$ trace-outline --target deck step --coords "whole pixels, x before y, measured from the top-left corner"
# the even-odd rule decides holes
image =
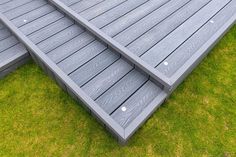
[[[29,56],[25,45],[35,60],[58,84],[75,98],[79,100],[118,137],[119,141],[126,142],[137,129],[164,101],[177,85],[189,74],[216,43],[236,21],[236,1],[232,0],[162,0],[158,1],[154,0],[73,0],[49,0],[50,2],[43,0],[34,1],[26,0],[14,0],[10,1],[4,0],[0,6],[0,18],[7,27],[0,23],[0,71],[2,63],[14,56]],[[167,90],[165,84],[154,77],[145,69],[139,67],[143,63],[148,64],[154,71],[163,75],[171,84],[171,89]],[[119,51],[128,50],[141,60],[130,60],[129,55],[125,56]],[[115,43],[120,44],[120,50],[112,49]],[[9,66],[2,68],[2,74],[9,70]],[[115,42],[106,42],[105,35]],[[20,60],[14,62],[19,65],[24,59]],[[86,23],[81,23],[78,18],[82,19]]]
[[[19,67],[24,64],[28,61],[30,57],[27,51],[23,45],[17,40],[15,36],[13,36],[9,30],[1,23],[3,25],[3,29],[0,30],[0,78],[2,78]]]

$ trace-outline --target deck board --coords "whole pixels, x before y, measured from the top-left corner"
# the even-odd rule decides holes
[[[29,59],[29,55],[27,51],[23,46],[19,46],[19,42],[4,25],[2,25],[2,29],[0,31],[0,79],[7,75],[9,73],[13,71],[19,67],[20,66],[26,63]]]
[[[106,42],[102,42],[98,39],[100,37],[89,32],[81,25],[76,22],[67,15],[63,11],[44,0],[39,0],[35,1],[29,0],[4,0],[0,5],[0,12],[5,14],[0,16],[3,21],[27,47],[33,57],[39,65],[58,82],[59,85],[77,99],[81,99],[93,113],[103,121],[122,141],[126,141],[130,136],[164,100],[172,91],[172,89],[166,89],[164,85],[147,74],[147,71],[138,69],[137,63],[133,63],[134,61],[127,59],[119,53],[108,46]],[[65,4],[69,6],[80,15],[91,23],[134,53],[164,75],[171,79],[194,54],[215,34],[235,15],[236,2],[228,0],[178,0],[174,1],[170,0],[100,0],[62,0]],[[0,76],[3,75],[11,68],[2,66],[1,69],[1,64],[10,58],[19,57],[28,54],[26,48],[0,23]],[[180,82],[175,79],[171,87],[174,87]],[[23,56],[21,60],[17,60],[11,65],[12,69],[14,64],[23,61]],[[183,73],[193,69],[193,65]],[[118,131],[120,128],[123,132]]]
[[[0,5],[0,12],[6,12],[18,7],[32,1],[33,0],[19,0],[21,1],[17,0],[14,0],[10,1],[7,3]]]
[[[43,0],[36,0],[31,2],[16,8],[12,10],[5,13],[5,16],[12,20],[13,19],[14,19],[22,15],[34,10],[39,8],[46,4],[47,4],[47,2]]]
[[[83,86],[82,88],[91,98],[95,100],[98,97],[103,93],[109,89],[107,88],[109,88],[123,77],[129,72],[133,69],[133,67],[122,59],[120,59],[117,61],[108,68],[101,73]]]
[[[131,123],[134,118],[136,118],[149,103],[160,94],[162,90],[157,86],[150,81],[149,81],[143,85],[139,90],[126,101],[112,114],[112,116],[118,123],[124,127],[126,127]]]
[[[121,80],[117,83],[111,88],[104,93],[99,97],[96,100],[96,101],[104,110],[106,112],[109,114],[111,114],[117,108],[131,95],[137,90],[147,81],[147,77],[146,77],[142,74],[136,70],[134,70],[127,75]]]
[[[112,9],[97,17],[92,20],[90,21],[99,28],[101,28],[115,20],[130,12],[140,6],[147,2],[149,0],[129,0],[131,1],[126,1],[120,5]]]
[[[195,32],[211,18],[221,9],[231,1],[229,0],[222,0],[220,1],[216,0],[212,0],[208,5],[203,8],[188,20],[174,31],[170,34],[164,39],[144,54],[141,58],[149,64],[154,67],[156,66],[164,59],[169,55],[185,41]]]
[[[157,68],[160,72],[164,73],[166,76],[171,77],[177,70],[181,68],[181,67],[193,54],[197,52],[198,49],[205,43],[210,39],[210,37],[214,35],[227,21],[231,18],[234,13],[235,15],[236,2],[234,1],[229,4],[231,5],[227,5],[225,9],[220,12],[211,19],[200,29],[183,44],[177,49],[166,59],[165,59],[163,63],[166,62],[168,63],[168,66],[163,65],[165,64],[160,64]]]
[[[115,37],[115,39],[121,43],[125,46],[127,46],[130,51],[135,53],[136,55],[140,56],[146,52],[170,33],[198,11],[201,8],[209,2],[209,0],[208,1],[204,0],[201,1],[197,0],[193,0],[188,3],[184,2],[180,5],[173,4],[173,6],[168,9],[168,11],[165,10],[162,15],[163,15],[167,14],[166,18],[160,17],[162,18],[158,19],[159,15],[155,14],[146,19],[145,19],[133,27]],[[177,10],[176,9],[182,5],[181,9]],[[168,17],[168,13],[174,13],[169,15]],[[149,21],[152,21],[150,19],[153,19],[151,24]],[[145,43],[145,45],[144,45],[140,43]],[[176,12],[172,11],[176,10]],[[144,29],[139,29],[142,28]],[[136,30],[135,32],[133,31]]]

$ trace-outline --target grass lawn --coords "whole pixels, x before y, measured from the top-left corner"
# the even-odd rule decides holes
[[[0,156],[63,156],[122,156],[138,156],[142,157],[149,156],[223,156],[229,157],[236,156],[236,25],[230,31],[187,79],[175,91],[168,100],[136,133],[125,147],[119,146],[112,136],[74,100],[64,92],[38,67],[32,61],[0,81]]]

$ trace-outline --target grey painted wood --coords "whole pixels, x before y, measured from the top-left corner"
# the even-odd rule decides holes
[[[70,7],[75,11],[79,13],[86,10],[87,9],[88,9],[96,5],[97,4],[101,3],[102,2],[106,0],[87,0],[85,1],[81,1],[71,6]]]
[[[72,96],[77,98],[77,100],[81,100],[81,101],[93,114],[95,116],[98,118],[105,124],[106,128],[110,129],[111,131],[115,133],[118,138],[121,139],[125,140],[124,137],[124,129],[120,126],[107,114],[86,94],[82,91],[82,89],[77,86],[72,80],[57,67],[55,63],[50,60],[46,55],[45,53],[44,53],[32,42],[16,27],[3,15],[0,12],[0,20],[3,21],[6,26],[13,31],[13,32],[20,40],[20,41],[24,43],[30,51],[31,54],[38,63],[47,70],[51,72],[57,79],[57,81],[61,81],[60,82],[61,87],[65,87],[66,89]]]
[[[60,62],[58,65],[65,73],[69,74],[86,63],[90,60],[95,57],[101,53],[106,49],[107,49],[107,46],[106,46],[100,42],[96,40],[95,41],[88,45],[82,49],[78,51],[69,57]]]
[[[165,88],[165,90],[169,90],[170,88],[170,84],[169,79],[142,60],[137,56],[131,52],[126,48],[114,40],[92,24],[81,16],[65,5],[64,3],[60,2],[60,0],[50,0],[51,3],[55,5],[62,10],[63,10],[63,12],[75,20],[78,24],[83,26],[84,27],[91,33],[102,41],[108,45],[114,50],[118,53],[125,57],[128,61],[134,64],[140,69],[147,73],[149,75],[155,80],[160,82],[160,83],[164,84]]]
[[[191,1],[187,4],[181,8],[181,9],[174,13],[159,24],[150,30],[134,41],[132,41],[128,47],[130,50],[139,56],[143,54],[159,42],[170,33],[179,26],[192,16],[210,1],[208,0],[194,0],[192,1]],[[146,43],[141,45],[140,44],[140,43]]]
[[[126,1],[128,0],[107,0],[91,8],[80,13],[80,15],[84,17],[85,19],[90,20],[100,15],[117,6],[118,5],[120,5]]]
[[[206,0],[200,0],[199,4],[198,5],[198,0],[188,1],[190,0],[183,0],[179,1],[172,1],[167,4],[158,10],[152,13],[138,22],[127,29],[121,33],[114,37],[114,39],[121,43],[122,45],[126,46],[135,40],[140,37],[141,38],[143,34],[154,27],[159,24],[159,23],[164,25],[163,30],[159,30],[159,32],[165,33],[167,34],[165,30],[167,28],[171,26],[166,25],[164,20],[168,17],[169,17],[174,20],[175,20],[176,24],[177,25],[173,24],[174,29],[179,24],[180,24],[188,17],[192,15],[194,11],[194,10],[190,9],[191,7],[195,9],[199,9],[202,5],[202,3],[206,4]],[[149,45],[149,42],[156,42],[156,40],[151,38],[142,38],[145,40],[141,41],[146,44],[144,44],[138,45],[139,48],[135,49],[139,51],[137,52],[133,50],[134,49],[132,45],[127,47],[134,53],[138,55],[140,54],[140,48],[144,47],[144,46]],[[159,37],[159,33],[158,35],[155,34],[153,38],[155,37]],[[183,8],[179,10],[182,6]],[[178,17],[179,18],[175,18],[173,17]],[[137,46],[137,45],[136,43],[135,46]],[[171,25],[172,27],[172,22]]]
[[[94,39],[95,38],[91,35],[87,33],[89,32],[85,32],[81,34],[67,42],[60,46],[48,53],[49,58],[50,58],[56,63],[57,63],[63,59],[77,51],[93,41]]]
[[[57,11],[54,11],[50,13],[27,24],[21,27],[20,26],[20,30],[25,34],[28,35],[48,25],[51,23],[60,19],[65,16],[63,14]]]
[[[124,102],[127,98],[134,93],[146,82],[148,78],[136,70],[134,70],[127,75],[121,80],[108,90],[95,101],[98,103],[99,107],[100,106],[109,114],[110,114]]]
[[[74,48],[78,45],[72,43],[69,53],[70,56],[67,56],[57,65],[48,57],[40,49],[15,27],[0,14],[0,19],[4,21],[10,29],[14,31],[18,38],[27,45],[27,48],[31,50],[38,62],[43,62],[43,67],[48,71],[49,69],[52,76],[61,82],[60,84],[68,91],[80,99],[100,118],[101,118],[106,125],[113,130],[122,141],[126,141],[142,123],[164,100],[167,96],[167,94],[158,88],[156,84],[148,86],[149,81],[148,80],[149,76],[143,75],[140,71],[136,69],[129,73],[129,68],[133,69],[132,66],[128,66],[127,62],[121,58],[116,52],[111,51],[101,44],[94,44],[99,42],[96,40],[92,39],[93,43],[86,44],[78,50]],[[57,26],[58,30],[45,37],[41,37],[39,32],[44,30],[47,27],[51,29],[50,25],[54,24],[62,18],[60,18],[52,22],[46,24],[34,31],[39,33],[33,37],[36,38],[40,38],[44,41],[37,40],[41,43],[46,42],[50,45],[49,41],[57,43],[59,41],[54,38],[58,33],[62,32],[70,26],[70,25]],[[71,70],[69,67],[73,67],[73,70],[69,73],[72,80],[58,67],[59,65],[63,67],[67,64],[72,64],[63,70]],[[77,34],[75,37],[69,38],[60,43],[65,46],[62,52],[67,53],[65,49],[69,47],[68,43],[77,37]],[[76,66],[77,61],[70,58],[74,56],[82,57],[86,60]],[[205,42],[210,35],[215,33],[212,31],[216,31],[216,27],[212,29],[210,34],[206,29],[206,35],[203,39]],[[11,56],[11,52],[15,50],[13,45],[10,53],[4,53],[7,55]],[[208,23],[198,31],[199,32],[208,25],[210,26],[208,18]],[[194,35],[187,39],[192,42],[196,40],[190,40],[196,36]],[[59,44],[50,50],[55,50],[61,45]],[[126,107],[126,112],[121,111],[122,107]],[[86,57],[86,49],[90,51]],[[101,47],[96,53],[96,47]],[[201,45],[199,41],[195,43]],[[96,104],[92,99],[92,98],[96,100]],[[104,111],[98,106],[100,105],[104,110]],[[219,29],[219,25],[217,25],[217,30]],[[81,28],[81,33],[84,32]],[[189,41],[185,41],[184,46],[185,44]],[[107,115],[112,113],[112,116]],[[82,89],[77,86],[78,84]],[[225,18],[231,15],[223,17]],[[219,24],[216,21],[215,24]],[[175,52],[171,54],[175,54],[177,51]],[[235,9],[234,7],[231,11]]]
[[[230,1],[228,0],[223,0],[219,1],[217,0],[213,0],[206,6],[193,16],[187,21],[179,27],[173,32],[142,56],[141,58],[145,61],[150,65],[154,67],[156,66],[180,45],[186,40],[196,31],[213,16]]]
[[[30,59],[29,55],[28,55],[25,57],[20,59],[19,61],[15,62],[16,59],[12,59],[15,61],[13,63],[15,64],[12,64],[6,67],[5,69],[1,70],[0,71],[0,79],[1,79],[10,73],[14,71],[18,68],[20,67],[29,61]]]
[[[109,50],[106,50],[95,58],[91,60],[83,66],[76,70],[68,76],[72,77],[70,78],[75,81],[75,83],[79,85],[80,86],[84,85],[87,82],[95,76],[111,65],[113,63],[120,58],[120,56],[113,52]]]
[[[123,30],[124,30],[130,26],[146,16],[155,10],[157,10],[164,5],[170,1],[168,0],[161,0],[157,1],[155,0],[151,0],[149,1],[143,5],[125,15],[109,24],[109,25],[103,28],[102,27],[103,32],[104,32],[108,35],[113,37],[114,36]]]
[[[57,47],[70,40],[79,34],[83,32],[83,30],[79,27],[77,25],[73,25],[69,27],[62,31],[57,34],[54,35],[50,37],[46,40],[43,41],[37,45],[43,52],[47,53],[51,51]]]
[[[160,88],[150,81],[149,81],[146,83],[125,102],[111,115],[121,126],[125,128],[126,127],[145,109],[162,91]]]
[[[13,23],[18,27],[20,27],[29,23],[35,20],[36,19],[48,14],[55,10],[55,8],[53,6],[49,5],[45,5],[41,7],[30,12],[23,15],[12,20]],[[14,10],[13,11],[14,13]]]
[[[128,0],[130,1],[126,1],[120,5],[116,7],[115,8],[108,11],[92,20],[91,19],[91,23],[95,25],[99,28],[101,28],[107,25],[113,21],[114,21],[119,18],[131,11],[142,5],[148,1],[149,0]]]
[[[69,6],[77,3],[82,1],[84,0],[61,0],[62,2]]]
[[[47,38],[51,37],[68,28],[74,24],[74,22],[66,17],[65,17],[61,19],[60,19],[49,25],[35,32],[28,36],[32,41],[33,42],[36,44],[37,44],[43,41],[44,40],[49,39]]]
[[[3,24],[0,23],[0,29],[1,31],[4,27]]]
[[[0,53],[0,63],[3,62],[8,59],[16,55],[21,55],[22,53],[22,55],[26,53],[27,53],[27,51],[23,45],[22,44],[18,44]]]
[[[18,40],[13,36],[11,36],[5,39],[0,41],[0,53],[5,50],[8,49],[8,48],[13,46],[17,44],[18,42]]]
[[[4,28],[0,30],[0,41],[10,36],[11,34],[7,29],[3,27]]]
[[[1,0],[0,3],[0,5],[2,5],[11,1],[12,0]]]
[[[91,98],[95,100],[95,99],[107,90],[114,84],[122,78],[129,72],[133,69],[133,66],[132,66],[122,59],[120,59],[114,63],[101,73],[86,84],[81,88],[91,97]]]
[[[199,50],[202,46],[204,44],[231,18],[235,13],[236,7],[236,1],[233,1],[228,5],[220,12],[207,22],[207,23],[182,45],[177,49],[161,64],[157,67],[158,70],[167,76],[170,77],[178,70],[180,69],[183,64]],[[167,61],[168,65],[163,64]]]
[[[11,20],[29,12],[41,7],[46,4],[48,3],[44,0],[34,0],[34,1],[27,3],[26,4],[16,8],[4,13],[4,14],[7,18]]]
[[[11,1],[10,1],[7,3],[0,5],[0,12],[4,13],[5,12],[20,6],[29,2],[33,0],[13,0]]]

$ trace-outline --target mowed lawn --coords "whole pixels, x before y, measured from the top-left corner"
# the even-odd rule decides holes
[[[66,157],[81,156],[102,156],[115,157],[134,156],[138,157],[153,156],[215,156],[230,157],[236,156],[236,25],[230,31],[194,71],[175,91],[171,96],[136,133],[131,139],[127,146],[120,146],[108,132],[74,100],[58,86],[37,66],[32,61],[0,81],[0,157],[9,156],[27,156],[31,157],[36,156],[62,156]]]

